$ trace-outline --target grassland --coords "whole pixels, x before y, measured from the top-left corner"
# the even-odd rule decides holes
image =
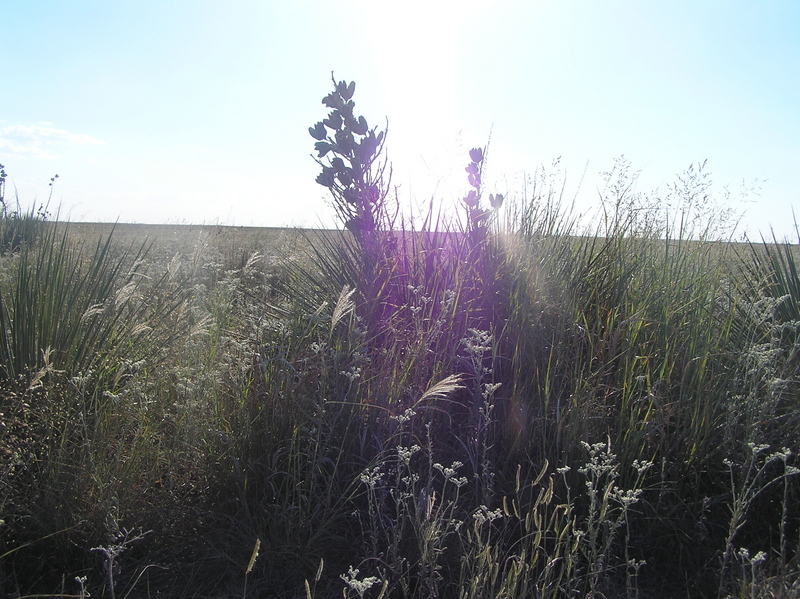
[[[415,229],[392,209],[380,153],[384,137],[352,114],[353,84],[335,83],[329,118],[310,129],[343,232],[204,227],[102,225],[51,222],[45,214],[2,212],[0,241],[0,594],[11,597],[290,597],[510,599],[564,597],[798,597],[800,521],[797,457],[800,434],[800,279],[795,245],[782,243],[732,244],[728,214],[713,202],[701,170],[690,170],[664,198],[636,193],[624,164],[609,173],[596,218],[587,226],[562,201],[563,182],[538,172],[515,197],[489,196],[490,209],[481,207],[483,150],[472,149],[467,170],[470,189],[457,216],[423,215]]]
[[[108,225],[49,223],[34,246],[6,256],[3,266],[6,365],[3,381],[2,591],[7,595],[52,594],[108,596],[293,596],[306,590],[319,597],[346,592],[354,596],[568,596],[602,592],[606,596],[793,596],[799,519],[793,462],[797,437],[795,323],[782,313],[797,299],[771,288],[782,257],[792,261],[794,248],[626,237],[589,237],[537,231],[496,232],[483,240],[477,260],[461,261],[469,236],[422,233],[403,237],[392,269],[391,311],[364,305],[359,297],[351,236],[290,230],[126,225]],[[33,339],[14,338],[25,302],[39,320],[25,329]],[[55,271],[75,277],[59,286],[52,285]],[[256,539],[260,553],[248,569]]]

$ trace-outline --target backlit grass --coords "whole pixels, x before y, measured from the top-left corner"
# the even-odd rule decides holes
[[[131,596],[485,597],[794,596],[797,592],[797,388],[797,273],[794,246],[779,243],[737,244],[721,236],[721,213],[695,199],[709,195],[702,169],[691,169],[664,198],[636,194],[624,163],[610,171],[592,227],[572,212],[560,194],[563,181],[540,172],[517,193],[485,195],[482,149],[465,157],[467,189],[459,215],[424,214],[415,229],[394,211],[381,155],[382,134],[354,115],[352,86],[337,83],[325,102],[334,115],[312,128],[323,173],[318,181],[333,192],[343,231],[283,232],[267,245],[223,227],[183,230],[185,238],[130,239],[124,226],[110,236],[78,234],[65,223],[44,223],[34,239],[3,258],[0,282],[0,399],[2,406],[0,493],[0,590],[7,595]]]

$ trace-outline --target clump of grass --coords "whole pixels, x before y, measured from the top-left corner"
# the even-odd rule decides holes
[[[654,503],[646,502],[643,509],[683,511],[685,517],[706,504],[707,494],[725,493],[725,478],[718,466],[722,458],[742,451],[741,438],[730,420],[730,402],[744,365],[739,357],[757,348],[742,333],[737,309],[746,304],[729,244],[718,236],[731,224],[731,214],[715,209],[704,164],[690,167],[662,198],[638,193],[628,164],[620,162],[608,173],[597,227],[586,230],[564,204],[559,187],[543,176],[532,184],[532,196],[506,202],[508,213],[502,222],[479,204],[483,189],[484,150],[474,149],[466,169],[470,191],[464,195],[465,218],[460,225],[429,214],[419,231],[393,231],[378,221],[369,230],[383,233],[378,260],[357,232],[318,251],[319,274],[298,276],[310,288],[354,286],[369,358],[360,367],[356,396],[393,414],[402,414],[428,379],[459,373],[466,387],[428,421],[438,458],[465,461],[470,491],[462,495],[463,511],[486,503],[488,511],[513,487],[510,464],[547,460],[577,469],[583,444],[593,447],[609,438],[622,464],[661,464],[660,480],[648,479],[644,469],[623,468],[620,481],[639,490],[652,483]],[[589,490],[573,508],[583,510],[590,530],[578,558],[588,570],[567,576],[585,592],[593,592],[597,583],[614,579],[610,564],[622,545],[610,531],[625,524],[624,579],[633,594],[644,558],[632,548],[643,534],[652,534],[668,521],[662,518],[648,533],[627,508],[609,517],[609,494],[600,499]],[[337,166],[319,181],[340,195]],[[380,440],[393,430],[377,417],[370,433]],[[701,488],[690,483],[698,471],[710,472]],[[622,504],[638,502],[641,491],[619,497]],[[497,211],[506,198],[491,194],[490,205]],[[692,489],[673,504],[672,489]],[[328,127],[323,121],[311,133],[317,138]],[[603,521],[602,541],[595,523]],[[329,139],[321,152],[336,146]],[[727,545],[721,534],[714,542]]]
[[[19,197],[15,198],[16,202],[13,206],[8,202],[5,194],[7,174],[4,166],[0,164],[0,257],[17,252],[24,246],[34,244],[41,235],[48,216],[47,205],[42,205],[37,209],[34,204],[28,211],[23,210],[19,202]],[[51,189],[55,179],[59,175],[55,175],[50,181]]]
[[[166,279],[147,282],[141,264],[143,250],[112,255],[110,238],[98,244],[92,254],[70,243],[65,227],[50,222],[36,246],[24,245],[10,268],[14,271],[0,291],[0,387],[3,392],[3,412],[8,414],[12,426],[3,430],[4,458],[2,510],[6,525],[1,533],[4,547],[13,552],[14,570],[22,572],[31,565],[27,580],[47,574],[42,555],[54,552],[54,563],[65,568],[76,559],[75,546],[117,547],[106,538],[121,516],[119,506],[142,501],[141,490],[129,484],[145,473],[147,448],[153,446],[146,404],[129,403],[129,385],[142,371],[155,366],[163,355],[158,350],[181,333],[181,324],[169,331],[165,324],[175,325],[182,302],[181,291],[168,286]]]

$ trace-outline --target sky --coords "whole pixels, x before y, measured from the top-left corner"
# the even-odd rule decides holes
[[[16,192],[22,206],[48,201],[52,176],[58,174],[49,204],[69,220],[313,227],[335,225],[325,189],[314,182],[318,169],[308,128],[328,114],[320,99],[332,89],[331,78],[356,82],[355,108],[372,126],[389,127],[386,146],[401,204],[415,210],[432,198],[454,207],[465,190],[469,148],[488,145],[487,183],[510,199],[522,197],[526,178],[546,171],[563,182],[565,196],[583,214],[597,210],[605,173],[623,158],[639,176],[634,189],[661,198],[689,166],[705,161],[714,200],[742,216],[736,231],[754,237],[771,232],[795,239],[793,210],[800,209],[800,8],[797,1],[681,0],[646,2],[627,0],[408,0],[402,1],[130,0],[0,0],[3,33],[0,37],[0,162],[8,174],[7,199]]]

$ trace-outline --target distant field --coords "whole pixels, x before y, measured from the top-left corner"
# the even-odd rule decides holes
[[[301,229],[286,227],[265,227],[214,225],[203,225],[107,223],[69,222],[70,235],[73,239],[91,243],[104,239],[113,232],[113,242],[120,247],[130,247],[153,242],[148,254],[149,262],[155,265],[164,265],[177,256],[183,262],[190,260],[196,265],[201,265],[213,257],[222,269],[246,262],[256,251],[267,263],[304,253],[309,249],[309,241],[320,235],[324,236],[337,235],[337,230]],[[749,255],[751,251],[750,244],[745,242],[717,242],[721,252],[726,248],[734,250],[726,254],[732,259]],[[794,260],[800,261],[800,244],[782,245],[784,251],[790,251]],[[670,245],[679,244],[685,247],[695,245],[692,241],[683,240]],[[752,242],[757,248],[764,240],[755,237]],[[262,267],[266,265],[262,259]]]
[[[95,223],[79,222],[69,224],[70,229],[75,237],[85,239],[96,237],[104,237],[113,232],[114,238],[118,243],[133,243],[152,240],[165,249],[180,251],[186,249],[187,245],[198,242],[219,245],[266,250],[289,239],[297,238],[298,230],[293,228],[205,225],[141,224],[119,223]]]
[[[317,235],[331,235],[334,231],[272,227],[250,227],[238,226],[110,223],[68,223],[70,235],[73,239],[91,243],[105,239],[111,233],[114,244],[123,247],[138,246],[145,243],[153,243],[148,253],[150,261],[156,264],[166,264],[177,255],[182,260],[203,261],[212,255],[226,265],[234,265],[257,252],[264,258],[290,255],[308,249],[308,240]]]

